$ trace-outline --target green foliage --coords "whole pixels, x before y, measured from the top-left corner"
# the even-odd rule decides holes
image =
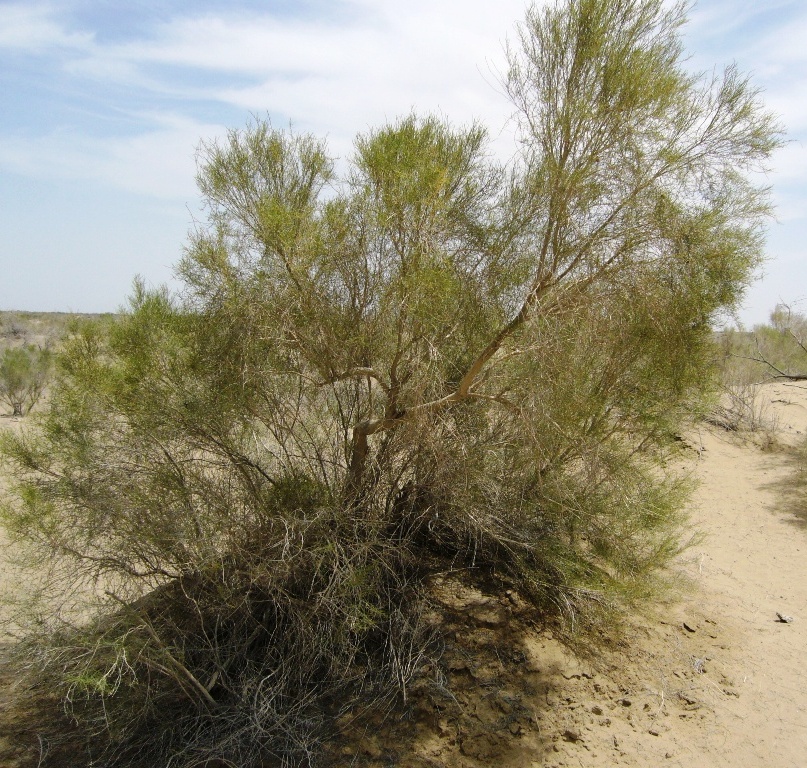
[[[723,400],[713,412],[712,417],[718,424],[731,429],[747,428],[753,431],[770,426],[764,407],[757,396],[760,386],[772,380],[799,381],[807,379],[807,317],[784,304],[778,304],[770,315],[770,323],[755,326],[750,332],[740,328],[725,328],[718,334],[719,348],[718,363],[722,381]]]
[[[7,348],[0,358],[0,400],[11,407],[13,416],[22,416],[28,413],[39,400],[49,380],[53,365],[53,356],[50,350],[29,345],[21,347]]]
[[[110,315],[97,315],[51,312],[36,312],[6,311],[0,310],[0,349],[10,346],[18,346],[19,342],[54,348],[65,334],[69,332],[72,323],[79,319],[97,319],[102,321],[109,320]]]
[[[521,120],[520,153],[507,168],[491,161],[485,130],[412,115],[358,137],[350,168],[338,177],[323,142],[256,122],[200,149],[198,183],[209,205],[209,225],[194,233],[178,269],[185,290],[177,296],[136,285],[130,311],[105,327],[85,323],[67,341],[51,406],[38,432],[2,440],[20,490],[2,509],[5,522],[28,561],[48,565],[42,588],[76,598],[103,585],[95,623],[75,631],[76,615],[52,607],[43,623],[53,679],[91,733],[106,728],[105,764],[192,765],[215,759],[248,766],[272,755],[291,765],[310,760],[331,715],[362,701],[385,707],[408,685],[431,635],[422,619],[427,575],[459,565],[494,577],[577,622],[595,608],[650,591],[654,574],[678,551],[684,483],[665,470],[669,439],[702,396],[714,317],[734,305],[760,259],[768,196],[745,173],[763,166],[780,137],[749,83],[730,68],[722,78],[692,78],[681,65],[681,11],[656,0],[573,0],[529,13],[505,83]]]
[[[750,334],[746,336],[743,343],[738,344],[737,354],[750,358],[759,365],[767,377],[798,380],[807,377],[807,316],[784,304],[778,304],[770,315],[770,322],[765,325],[755,326]]]
[[[784,304],[778,304],[771,313],[769,323],[754,326],[751,330],[739,328],[726,328],[720,334],[721,360],[729,380],[760,382],[774,378],[798,378],[807,372],[807,351],[805,343],[807,339],[807,317]]]

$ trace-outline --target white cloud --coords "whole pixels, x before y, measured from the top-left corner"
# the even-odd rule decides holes
[[[460,3],[454,0],[426,3],[416,0],[404,9],[385,0],[342,0],[351,22],[332,22],[279,19],[266,15],[250,19],[224,13],[196,18],[180,18],[158,28],[153,38],[96,48],[70,65],[70,71],[180,95],[177,72],[163,69],[167,66],[187,69],[183,95],[212,100],[254,112],[269,111],[325,132],[342,134],[336,141],[343,145],[354,132],[370,123],[414,109],[440,110],[463,121],[475,116],[492,120],[497,130],[507,109],[489,82],[496,80],[489,68],[503,68],[502,43],[523,11],[522,0],[506,0],[493,9],[489,2]],[[231,85],[204,86],[206,72],[240,78]],[[154,68],[164,73],[162,83]]]
[[[689,14],[690,26],[695,33],[707,34],[713,37],[731,38],[731,33],[740,29],[754,20],[776,13],[782,13],[787,9],[794,6],[794,0],[765,0],[764,4],[756,0],[708,0],[708,2],[695,3]]]
[[[303,71],[319,71],[344,59],[345,52],[363,47],[367,36],[362,29],[338,30],[317,25],[306,25],[299,22],[277,21],[267,16],[247,22],[239,19],[229,20],[218,15],[193,19],[180,19],[160,29],[155,38],[107,48],[97,52],[100,57],[137,63],[168,64],[230,73],[259,74],[267,72],[292,73]]]
[[[50,48],[58,53],[60,67],[77,82],[97,88],[110,83],[136,89],[146,101],[151,94],[172,100],[169,109],[181,116],[172,125],[154,125],[133,137],[95,140],[85,136],[57,132],[40,138],[6,140],[0,159],[5,166],[42,174],[48,166],[63,174],[90,177],[168,198],[189,186],[193,168],[177,159],[189,156],[200,138],[222,130],[193,118],[191,103],[207,102],[258,114],[267,112],[300,128],[327,136],[335,154],[348,155],[355,133],[409,111],[439,112],[460,123],[479,118],[498,136],[512,108],[498,90],[497,73],[504,70],[503,41],[515,35],[515,23],[523,17],[524,0],[410,0],[404,7],[396,0],[336,0],[325,18],[274,17],[268,12],[251,16],[225,8],[199,16],[178,16],[127,42],[101,43],[90,33],[69,31],[52,6],[0,5],[0,45],[40,51]],[[798,43],[807,30],[807,16],[790,31],[770,33],[744,52],[768,78],[767,104],[782,117],[792,135],[807,129],[807,47]],[[740,27],[761,12],[756,3],[715,0],[694,10],[694,26],[716,40],[716,23]],[[511,131],[505,130],[499,146],[506,156]],[[776,163],[789,176],[802,164]],[[792,7],[792,0],[782,0],[779,5]]]
[[[495,71],[504,69],[503,42],[515,36],[514,23],[522,19],[526,0],[329,0],[327,14],[319,17],[273,17],[269,2],[262,13],[248,13],[222,1],[217,10],[194,14],[191,3],[185,15],[144,26],[122,42],[119,29],[112,42],[88,28],[77,28],[64,13],[74,0],[52,0],[8,3],[0,0],[0,51],[20,62],[25,55],[48,56],[47,66],[62,78],[66,91],[85,98],[68,117],[77,121],[69,128],[46,115],[32,115],[31,128],[0,136],[0,169],[40,180],[63,179],[79,194],[87,181],[107,191],[111,208],[118,189],[137,193],[159,211],[180,210],[183,223],[185,202],[195,200],[193,152],[200,139],[224,134],[220,122],[244,124],[250,112],[270,115],[327,137],[332,153],[348,156],[354,134],[410,111],[439,112],[458,123],[478,117],[497,136],[512,108],[497,90]],[[779,206],[773,251],[800,253],[807,216],[804,183],[807,174],[807,16],[796,0],[699,0],[686,38],[699,46],[692,66],[707,68],[734,58],[765,90],[764,99],[783,119],[794,142],[777,154],[771,179]],[[128,136],[106,134],[100,121],[85,129],[78,110],[91,110],[104,121],[123,113],[135,118]],[[783,284],[805,282],[798,261],[783,262]],[[500,139],[500,153],[506,156],[513,142],[508,128]],[[144,243],[131,251],[147,252],[152,246]],[[80,246],[74,252],[89,253],[95,246]],[[21,217],[8,213],[9,226]],[[91,212],[87,212],[87,228],[93,228]],[[131,116],[134,102],[142,112]]]
[[[126,137],[91,137],[67,131],[61,131],[31,139],[9,139],[0,143],[0,167],[12,172],[36,178],[71,179],[98,182],[106,186],[158,198],[186,201],[195,197],[195,166],[194,151],[202,136],[213,137],[225,134],[220,126],[199,123],[175,115],[152,116],[152,127],[143,133]]]
[[[169,64],[225,72],[264,76],[268,74],[332,73],[339,75],[378,67],[401,68],[404,74],[435,59],[445,63],[454,59],[476,61],[498,53],[499,44],[523,13],[523,0],[502,0],[494,7],[488,2],[461,3],[456,0],[412,1],[404,7],[386,0],[342,0],[335,4],[348,11],[347,17],[321,20],[278,18],[265,14],[250,18],[224,12],[196,17],[179,17],[156,28],[151,38],[100,48],[94,54],[99,57],[148,64]]]
[[[762,38],[756,47],[755,59],[757,62],[756,73],[764,88],[763,97],[768,107],[781,117],[790,135],[807,137],[807,55],[807,47],[804,43],[807,38],[807,13],[794,24]]]
[[[773,162],[773,175],[776,181],[783,183],[803,182],[807,177],[807,147],[803,141],[795,140],[788,142],[774,154]]]
[[[90,46],[94,37],[92,33],[82,32],[69,32],[54,20],[52,10],[47,7],[13,3],[0,5],[0,48],[36,53],[55,48],[62,48],[84,50]]]
[[[172,21],[153,26],[151,34],[120,43],[99,43],[91,33],[71,33],[59,21],[53,10],[43,6],[7,6],[0,14],[6,28],[0,34],[0,45],[48,48],[62,56],[60,65],[71,73],[116,82],[153,77],[154,67],[180,67],[197,73],[248,77],[260,81],[278,77],[320,76],[349,89],[369,71],[391,80],[411,80],[449,83],[457,77],[468,82],[488,58],[501,59],[501,44],[523,14],[522,0],[501,0],[494,10],[489,2],[460,3],[455,0],[413,1],[403,8],[386,0],[341,0],[334,5],[346,14],[322,20],[273,17],[266,13],[247,18],[241,13],[218,12],[199,16],[176,17]],[[170,81],[171,72],[161,71]]]
[[[222,128],[193,120],[189,102],[216,103],[248,113],[269,113],[300,128],[328,137],[331,151],[343,157],[350,153],[354,134],[410,111],[439,112],[459,123],[481,118],[497,135],[509,114],[510,106],[497,90],[491,68],[504,68],[503,42],[523,13],[522,0],[503,0],[494,8],[484,0],[462,3],[457,0],[414,0],[404,8],[387,0],[341,0],[342,15],[324,20],[279,19],[266,14],[249,18],[224,10],[199,17],[180,17],[155,27],[152,34],[121,43],[100,43],[88,35],[73,36],[58,24],[52,9],[16,7],[17,27],[38,31],[27,32],[28,43],[55,49],[61,69],[80,87],[114,84],[170,99],[175,115],[186,114],[169,125],[157,125],[129,138],[92,138],[72,130],[38,137],[6,139],[0,151],[0,164],[22,173],[87,178],[161,197],[176,197],[193,185],[193,165],[188,160],[200,138],[222,132]],[[65,41],[75,43],[65,51]]]
[[[807,11],[803,8],[799,17],[789,20],[787,24],[778,26],[775,30],[758,38],[754,46],[755,55],[767,61],[768,65],[777,68],[773,71],[787,75],[787,68],[794,65],[807,66],[807,47],[805,43],[807,36]]]

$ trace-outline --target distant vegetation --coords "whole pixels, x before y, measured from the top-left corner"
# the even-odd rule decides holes
[[[77,320],[107,317],[112,315],[98,315],[83,313],[43,312],[5,311],[0,311],[0,351],[6,348],[20,345],[31,344],[42,347],[55,347]]]
[[[756,325],[750,330],[739,328],[726,328],[717,334],[722,382],[723,400],[714,413],[714,417],[721,425],[731,429],[745,428],[755,431],[768,425],[763,403],[758,396],[760,387],[769,381],[807,381],[807,316],[788,305],[780,304],[771,312],[769,323]]]
[[[722,342],[727,357],[734,361],[734,365],[738,368],[744,366],[753,372],[758,380],[767,379],[802,380],[807,379],[807,316],[787,304],[779,304],[771,313],[768,323],[755,326],[752,330],[728,329],[721,333]]]
[[[11,407],[13,416],[22,416],[27,414],[39,400],[43,393],[51,374],[53,362],[53,355],[50,349],[27,345],[5,349],[0,358],[0,400]]]
[[[414,681],[429,670],[438,687],[440,625],[428,592],[433,576],[452,572],[508,590],[575,630],[590,628],[620,605],[652,595],[660,572],[680,550],[686,484],[667,461],[683,422],[699,409],[710,386],[714,316],[735,305],[762,255],[762,233],[770,212],[767,191],[752,182],[780,141],[777,125],[760,104],[757,92],[733,67],[702,80],[691,76],[681,45],[682,6],[655,0],[571,0],[529,10],[503,84],[519,118],[519,154],[507,167],[494,162],[485,128],[412,115],[360,135],[346,171],[339,176],[322,140],[274,128],[261,119],[200,150],[198,178],[210,218],[192,237],[177,271],[185,284],[180,296],[136,286],[129,311],[111,323],[79,322],[69,335],[39,430],[3,436],[2,449],[19,491],[3,503],[3,517],[37,597],[16,617],[28,630],[20,652],[38,690],[59,696],[89,766],[311,765],[320,761],[337,718],[405,706]]]
[[[60,313],[0,311],[0,402],[8,407],[12,416],[23,416],[28,414],[44,394],[53,373],[55,353],[80,322],[105,318],[107,323],[113,315],[97,315],[77,313]]]

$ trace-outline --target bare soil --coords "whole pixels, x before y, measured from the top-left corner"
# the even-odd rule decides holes
[[[456,697],[421,713],[405,752],[383,737],[364,745],[363,755],[371,765],[442,766],[465,768],[534,766],[592,768],[611,766],[679,766],[683,768],[797,768],[807,764],[807,578],[807,483],[796,448],[807,435],[807,385],[769,384],[760,389],[758,406],[768,427],[755,433],[734,433],[702,425],[688,435],[685,465],[699,483],[691,508],[692,525],[705,534],[679,564],[690,586],[676,600],[655,607],[650,615],[627,617],[616,642],[606,637],[596,656],[582,659],[572,654],[550,629],[540,627],[519,611],[517,596],[485,594],[453,579],[441,587],[446,608],[456,616],[453,647],[448,647],[449,688]]]

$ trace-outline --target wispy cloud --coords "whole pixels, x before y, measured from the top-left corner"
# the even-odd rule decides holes
[[[275,121],[327,137],[332,153],[348,156],[354,134],[410,111],[438,112],[459,123],[480,118],[498,137],[512,108],[498,90],[497,73],[504,69],[503,43],[523,16],[526,0],[311,0],[277,4],[263,0],[174,0],[134,7],[81,0],[0,1],[0,170],[28,187],[60,178],[79,190],[87,182],[109,191],[110,207],[117,190],[137,193],[147,204],[165,211],[194,200],[194,150],[200,140],[223,135],[225,125],[241,126],[251,113],[270,114]],[[785,122],[792,142],[775,156],[771,179],[778,203],[777,250],[799,253],[807,218],[807,7],[801,0],[699,0],[685,38],[693,69],[705,69],[734,60],[763,87],[765,103]],[[498,146],[504,156],[513,147],[510,129],[503,130]],[[30,239],[22,230],[15,236],[21,245]],[[789,273],[784,286],[804,279]],[[798,232],[785,247],[789,231]],[[160,258],[171,264],[173,253]]]
[[[54,9],[44,6],[11,3],[0,6],[0,49],[31,53],[39,53],[55,49],[87,50],[92,44],[94,37],[93,33],[82,31],[74,32],[67,29],[57,19]]]
[[[183,129],[141,122],[139,132],[127,139],[96,140],[74,128],[66,134],[59,125],[34,137],[9,137],[0,153],[0,165],[25,173],[40,173],[47,164],[60,173],[94,177],[161,196],[173,194],[185,187],[166,172],[144,173],[144,166],[153,165],[137,149],[156,152],[156,170],[165,168],[192,178],[187,166],[161,160],[177,155],[179,141],[187,140],[186,155],[200,138],[222,129],[203,123],[202,115],[217,104],[242,113],[264,113],[328,137],[335,153],[348,154],[354,133],[413,109],[440,112],[460,122],[480,118],[499,130],[510,108],[496,90],[494,70],[503,68],[503,42],[523,12],[522,0],[501,0],[494,9],[487,0],[426,2],[414,0],[405,8],[388,0],[342,0],[330,6],[340,11],[323,18],[292,18],[224,9],[198,16],[182,15],[151,25],[148,33],[104,43],[91,32],[75,32],[54,6],[7,6],[8,31],[0,40],[2,46],[53,56],[53,64],[76,88],[97,93],[101,89],[125,89],[124,99],[140,93],[141,100],[156,98],[168,106],[154,105],[154,116],[166,109],[162,122],[182,115]],[[127,157],[134,163],[130,169],[123,166]]]
[[[4,140],[0,146],[0,166],[14,173],[34,178],[90,181],[151,197],[188,200],[194,196],[195,150],[201,136],[215,137],[225,133],[220,126],[195,122],[184,117],[161,114],[138,116],[153,126],[143,132],[130,136],[93,138],[70,131],[58,131],[40,137]]]

